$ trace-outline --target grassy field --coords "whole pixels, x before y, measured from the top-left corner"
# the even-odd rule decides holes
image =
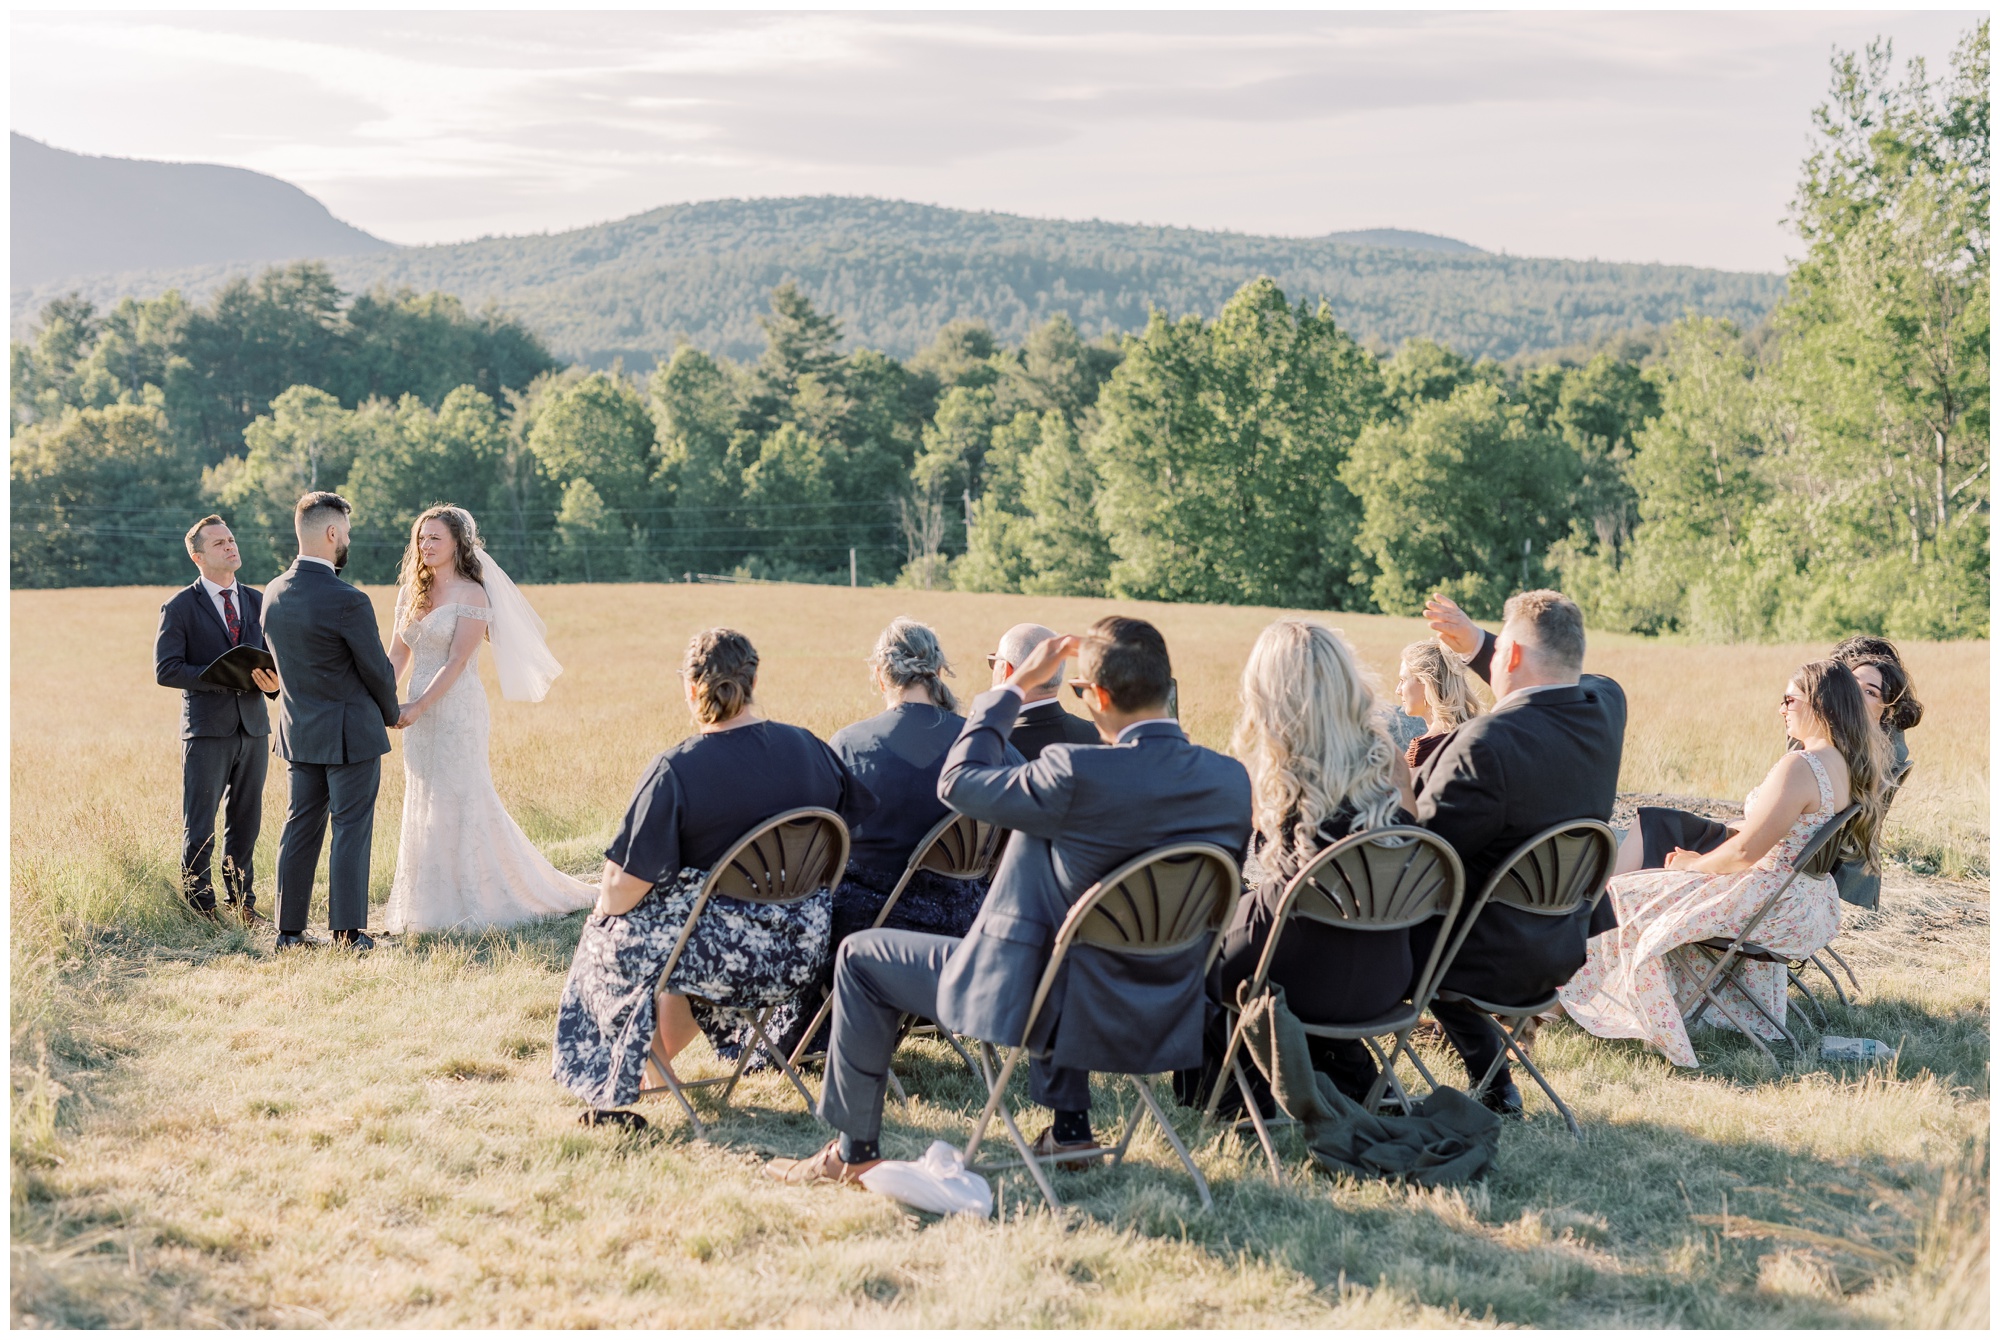
[[[1893,867],[1881,913],[1849,916],[1842,936],[1869,989],[1828,1030],[1901,1043],[1895,1063],[1864,1067],[1805,1060],[1773,1074],[1740,1039],[1698,1033],[1703,1070],[1680,1073],[1643,1049],[1552,1026],[1538,1055],[1586,1127],[1579,1146],[1532,1092],[1529,1121],[1504,1132],[1499,1170],[1485,1185],[1442,1194],[1296,1175],[1274,1187],[1251,1146],[1181,1117],[1218,1200],[1206,1215],[1155,1133],[1126,1168],[1061,1178],[1075,1212],[1052,1217],[1022,1179],[1002,1179],[997,1222],[938,1222],[863,1193],[780,1189],[756,1175],[764,1156],[809,1151],[824,1135],[781,1082],[758,1078],[703,1143],[655,1103],[656,1128],[634,1137],[576,1127],[574,1103],[548,1080],[550,1025],[580,918],[514,933],[395,940],[361,961],[322,950],[276,957],[269,937],[195,923],[176,904],[178,696],[151,683],[150,646],[161,590],[80,590],[13,594],[12,929],[12,1308],[16,1325],[687,1326],[1984,1325],[1989,1087],[1987,644],[1906,647],[1929,716],[1910,741],[1919,769],[1892,816]],[[689,632],[727,621],[758,642],[765,710],[823,734],[876,709],[861,661],[882,623],[905,612],[937,625],[969,691],[984,685],[983,655],[1006,626],[1025,617],[1071,629],[1112,608],[1108,602],[796,587],[551,587],[532,593],[568,671],[543,705],[494,702],[494,768],[501,793],[531,835],[567,869],[590,871],[646,760],[689,730],[672,673]],[[1788,672],[1816,648],[1668,645],[1595,637],[1590,668],[1618,677],[1632,699],[1623,789],[1740,798],[1782,746],[1775,705]],[[1225,745],[1238,668],[1271,610],[1121,605],[1158,621],[1174,653],[1187,725],[1203,744]],[[933,1138],[961,1139],[976,1095],[946,1054],[915,1046],[899,1062],[915,1101],[884,1132],[890,1155],[912,1158]],[[1418,621],[1334,615],[1385,678]],[[400,813],[401,767],[390,757],[377,822],[373,895],[386,899]],[[272,773],[258,873],[266,910],[285,784]],[[1131,1105],[1107,1087],[1101,1111]]]

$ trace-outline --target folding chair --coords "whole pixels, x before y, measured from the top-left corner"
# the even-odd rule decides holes
[[[1272,928],[1243,1000],[1256,999],[1267,992],[1271,966],[1284,933],[1296,919],[1358,931],[1381,932],[1404,930],[1439,915],[1445,919],[1407,1001],[1378,1018],[1342,1024],[1300,1022],[1308,1036],[1364,1042],[1381,1070],[1363,1105],[1373,1113],[1386,1090],[1392,1090],[1408,1109],[1409,1099],[1395,1076],[1396,1059],[1409,1052],[1408,1039],[1429,1003],[1439,977],[1440,959],[1463,900],[1464,874],[1458,856],[1448,843],[1427,829],[1391,825],[1351,836],[1320,851],[1285,887],[1274,914]],[[1242,1021],[1235,1001],[1224,1001],[1223,1008],[1232,1021],[1220,1068],[1204,1112],[1204,1120],[1213,1120],[1226,1085],[1234,1080],[1276,1179],[1283,1182],[1282,1169],[1238,1052],[1243,1042]],[[1386,1053],[1377,1039],[1393,1039]]]
[[[1555,825],[1525,842],[1492,874],[1463,919],[1442,974],[1448,970],[1482,911],[1495,903],[1538,916],[1556,918],[1572,916],[1602,897],[1616,861],[1617,839],[1610,826],[1596,820],[1578,820]],[[1582,1138],[1576,1118],[1521,1046],[1519,1031],[1526,1021],[1557,1006],[1559,996],[1552,992],[1545,999],[1516,1003],[1493,1002],[1440,988],[1434,998],[1446,1002],[1463,1002],[1494,1017],[1502,1035],[1503,1049],[1470,1090],[1470,1096],[1480,1099],[1510,1055],[1520,1063],[1559,1111],[1573,1137]]]
[[[1683,1010],[1683,1024],[1690,1028],[1698,1016],[1710,1004],[1753,1042],[1776,1067],[1778,1061],[1769,1047],[1721,997],[1724,987],[1734,987],[1736,995],[1779,1032],[1796,1054],[1800,1049],[1798,1041],[1782,1018],[1774,1018],[1743,985],[1737,973],[1745,961],[1773,963],[1789,968],[1791,958],[1757,943],[1752,936],[1801,873],[1817,877],[1829,876],[1839,859],[1838,838],[1862,808],[1856,802],[1823,823],[1801,851],[1791,871],[1735,936],[1704,939],[1691,946],[1709,955],[1708,969],[1698,984],[1693,1003]]]
[[[662,996],[711,896],[718,893],[750,902],[776,906],[791,905],[838,886],[849,858],[850,836],[842,819],[830,809],[807,807],[780,813],[739,840],[712,868],[696,896],[655,990]],[[702,1125],[685,1091],[720,1084],[725,1085],[720,1102],[725,1108],[754,1051],[762,1050],[784,1073],[811,1108],[813,1100],[788,1058],[766,1035],[764,1026],[778,1001],[754,1010],[719,1004],[715,1007],[747,1024],[753,1041],[742,1048],[731,1075],[681,1083],[667,1066],[655,1065],[669,1091],[685,1111],[696,1137],[703,1135]],[[659,1085],[641,1093],[659,1092]]]
[[[870,928],[883,928],[909,885],[920,870],[929,870],[951,880],[971,880],[984,878],[991,874],[1005,829],[956,813],[948,813],[918,842],[904,870]],[[790,1059],[794,1068],[804,1060],[823,1059],[823,1054],[804,1051],[832,1012],[832,996],[829,991],[802,1035]],[[975,1074],[978,1067],[946,1030],[937,1032]],[[892,1073],[889,1079],[900,1101],[904,1097]]]
[[[969,1165],[996,1113],[1030,1174],[1052,1209],[1062,1208],[1043,1167],[1024,1138],[1006,1100],[1007,1087],[1021,1060],[1026,1056],[1042,1010],[1073,945],[1081,943],[1116,956],[1162,957],[1183,951],[1208,936],[1210,944],[1197,972],[1204,978],[1220,946],[1220,931],[1229,923],[1242,887],[1235,856],[1209,843],[1186,843],[1164,847],[1139,856],[1108,873],[1072,906],[1056,936],[1049,961],[1032,999],[1021,1044],[1009,1048],[996,1076],[989,1076],[989,1097],[963,1154]],[[1118,1146],[1098,1156],[1120,1164],[1146,1114],[1154,1119],[1195,1183],[1204,1209],[1213,1206],[1209,1187],[1152,1091],[1149,1075],[1127,1074],[1145,1109],[1129,1118]],[[981,1043],[983,1055],[990,1060],[991,1046]]]
[[[1807,956],[1805,963],[1816,968],[1825,975],[1840,1003],[1846,1007],[1851,1001],[1829,961],[1844,974],[1856,1000],[1863,992],[1852,965],[1830,944]],[[1907,783],[1915,761],[1909,761],[1895,776],[1884,794],[1884,816],[1895,796]],[[1813,1003],[1823,1022],[1824,1012],[1802,978],[1788,970],[1791,980]]]

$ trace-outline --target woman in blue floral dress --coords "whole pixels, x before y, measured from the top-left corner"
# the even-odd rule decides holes
[[[638,1096],[648,1060],[664,1071],[700,1031],[731,1053],[738,1041],[734,1025],[707,1005],[758,1006],[787,998],[823,975],[830,955],[830,894],[824,891],[801,903],[775,907],[714,895],[660,995],[660,977],[709,868],[741,838],[778,813],[809,806],[832,809],[850,824],[872,812],[875,798],[826,744],[802,728],[768,721],[752,705],[759,656],[746,637],[730,629],[710,629],[691,640],[681,671],[685,694],[699,732],[661,754],[646,771],[609,849],[598,901],[582,932],[558,1011],[553,1078],[594,1109],[583,1118],[588,1125]],[[626,1124],[644,1124],[631,1114],[621,1114]]]

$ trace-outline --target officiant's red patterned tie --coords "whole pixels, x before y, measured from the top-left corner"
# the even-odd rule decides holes
[[[241,623],[233,601],[233,589],[224,589],[219,593],[223,603],[225,622],[233,646],[240,641]]]

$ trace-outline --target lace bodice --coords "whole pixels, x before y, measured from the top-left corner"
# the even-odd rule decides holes
[[[1814,754],[1802,751],[1817,780],[1819,793],[1818,807],[1797,819],[1788,831],[1753,868],[1766,870],[1794,868],[1799,853],[1819,829],[1835,812],[1833,805],[1833,787],[1824,765]],[[1759,791],[1754,787],[1745,797],[1746,814]]]
[[[487,609],[462,603],[441,605],[430,611],[421,619],[413,619],[403,627],[399,635],[413,653],[410,683],[410,698],[420,696],[447,662],[457,632],[459,618],[469,618],[485,622],[491,617]],[[467,683],[478,684],[479,649],[475,649],[472,657],[459,678],[447,693],[447,697],[454,697]]]

